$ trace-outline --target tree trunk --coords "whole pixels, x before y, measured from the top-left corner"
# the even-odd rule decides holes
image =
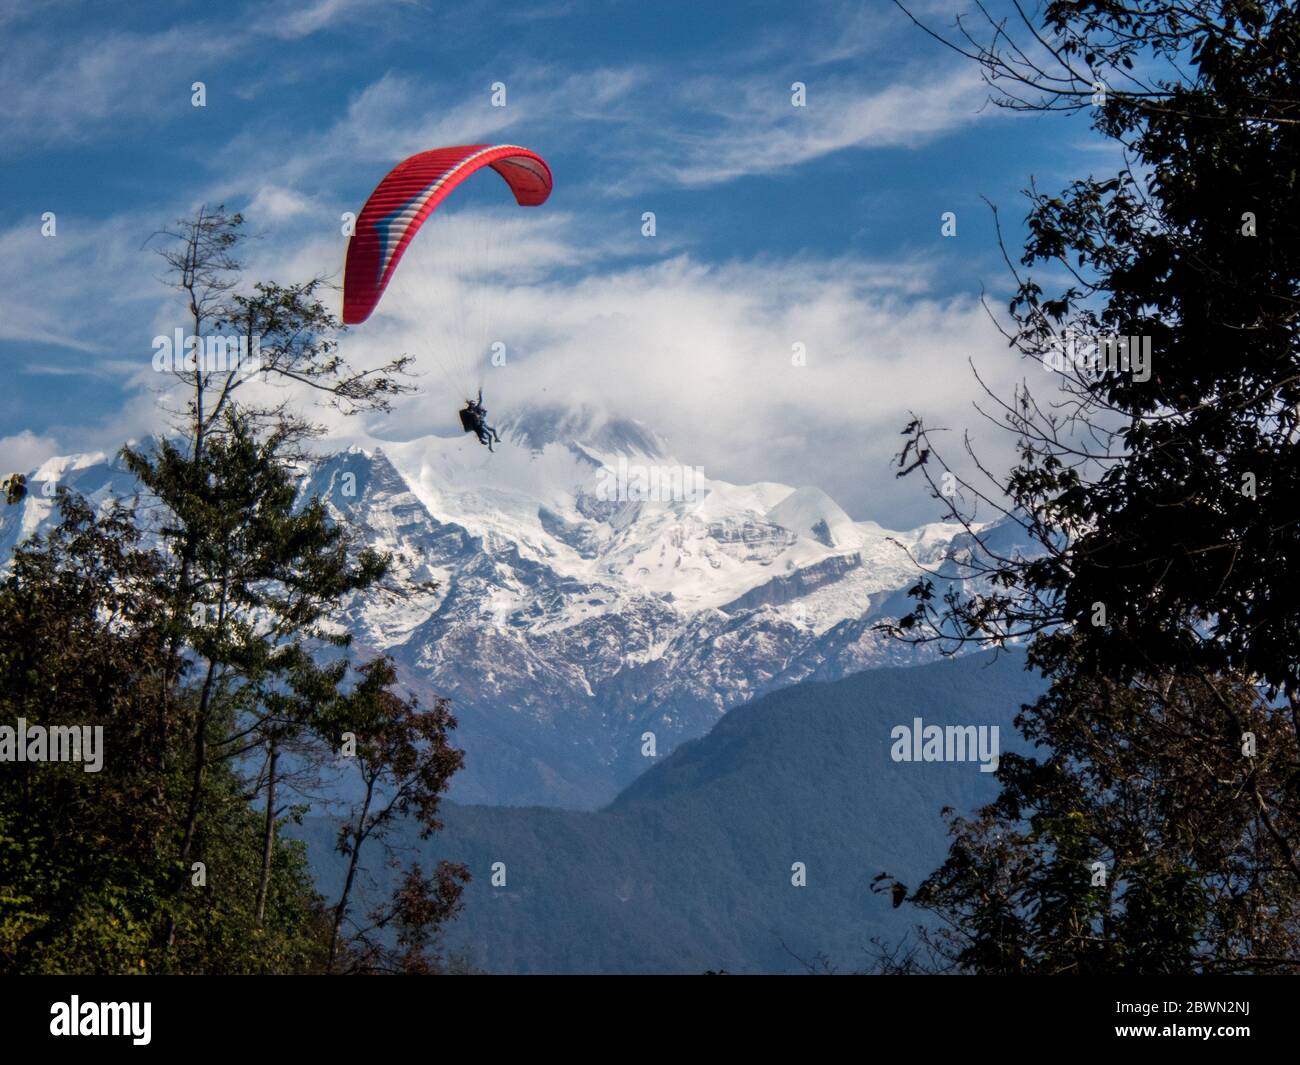
[[[359,820],[353,834],[352,849],[348,870],[341,896],[336,907],[326,974],[333,974],[338,951],[341,926],[344,919],[359,860],[360,849],[366,833],[366,822],[376,780],[372,779],[367,781],[366,792]]]
[[[276,738],[272,736],[268,764],[267,800],[264,829],[262,864],[257,893],[255,921],[258,928],[263,925],[275,840],[275,821],[276,775],[279,753]]]
[[[215,663],[210,662],[201,697],[196,726],[194,749],[195,764],[193,768],[185,828],[179,856],[180,874],[178,895],[183,892],[189,859],[197,829],[202,798],[207,754],[207,721],[211,690],[215,669]],[[176,926],[176,920],[174,912],[168,921],[166,948],[169,952],[174,945]]]

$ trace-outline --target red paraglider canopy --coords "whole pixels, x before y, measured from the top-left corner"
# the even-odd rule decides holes
[[[348,326],[364,322],[374,311],[406,249],[429,215],[461,182],[487,165],[503,176],[521,207],[544,204],[552,189],[552,175],[546,162],[532,150],[512,145],[473,145],[433,149],[407,158],[386,175],[367,200],[350,239],[345,257],[343,319]]]

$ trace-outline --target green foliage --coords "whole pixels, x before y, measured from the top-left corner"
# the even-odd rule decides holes
[[[952,845],[947,861],[909,896],[911,901],[943,918],[943,930],[930,938],[938,953],[965,970],[982,973],[1109,974],[1300,971],[1300,895],[1295,888],[1297,872],[1288,841],[1300,834],[1295,772],[1286,724],[1263,708],[1250,685],[1187,681],[1147,690],[1075,676],[1023,711],[1019,724],[1029,737],[1053,753],[1039,760],[1010,752],[998,772],[1003,792],[973,819],[951,816]],[[1255,738],[1254,754],[1241,750],[1246,732]]]
[[[1108,178],[1079,178],[1055,196],[1032,187],[1022,267],[1050,269],[1060,289],[1016,272],[1008,340],[1023,355],[1063,372],[1043,377],[1051,401],[1022,386],[1011,399],[995,399],[1016,438],[1019,462],[986,498],[1036,540],[1036,553],[1000,552],[967,518],[973,560],[942,574],[947,592],[924,580],[913,590],[914,609],[893,631],[922,642],[1028,639],[1032,662],[1052,680],[1049,694],[1022,715],[1024,733],[1044,748],[1040,759],[1008,757],[999,773],[1003,795],[973,820],[953,818],[950,859],[909,897],[947,922],[948,933],[929,942],[945,961],[974,972],[1228,972],[1300,971],[1300,603],[1293,577],[1300,556],[1300,9],[1288,0],[1055,1],[1033,18],[1021,11],[1023,38],[990,22],[985,45],[966,37],[1001,103],[1017,109],[1093,111],[1094,128],[1126,149],[1127,166]],[[1150,362],[1062,360],[1071,338],[1150,337]],[[918,418],[906,428],[908,454],[934,446]],[[955,572],[984,579],[966,596],[950,581]],[[1107,873],[1103,888],[1085,874],[1095,863]]]
[[[117,508],[96,516],[83,501],[64,493],[59,499],[62,519],[43,542],[30,543],[16,551],[12,572],[0,590],[0,721],[12,725],[21,717],[31,726],[86,726],[103,728],[103,769],[89,774],[79,762],[0,763],[0,971],[38,973],[187,971],[226,972],[308,968],[322,947],[310,924],[320,906],[296,846],[282,843],[275,858],[277,913],[261,930],[253,928],[251,900],[239,873],[260,843],[259,817],[249,806],[243,783],[230,765],[213,771],[204,800],[204,856],[210,871],[207,889],[173,898],[174,851],[185,791],[187,754],[175,721],[164,722],[159,714],[187,709],[193,695],[178,689],[170,711],[163,711],[159,683],[165,672],[168,613],[154,593],[166,567],[159,553],[143,548],[130,512]],[[184,931],[181,956],[167,959],[158,939],[164,915],[176,915]]]
[[[435,829],[438,794],[461,762],[446,738],[454,723],[444,706],[423,715],[387,689],[396,678],[385,661],[353,668],[336,614],[347,597],[383,579],[388,558],[355,545],[318,499],[299,500],[296,474],[302,442],[320,431],[282,404],[270,408],[239,404],[250,368],[197,361],[169,367],[190,398],[178,415],[179,442],[158,440],[148,452],[124,447],[122,456],[145,490],[135,511],[114,502],[101,512],[61,491],[61,521],[47,536],[20,547],[0,595],[0,720],[104,730],[103,770],[87,774],[77,762],[6,762],[0,765],[0,972],[325,972],[355,947],[338,936],[347,896],[329,912],[315,893],[299,846],[281,838],[286,820],[298,815],[283,795],[312,785],[336,751],[342,721],[361,731],[375,780],[399,781],[407,804]],[[386,409],[409,360],[403,356],[375,369],[353,372],[337,353],[336,323],[318,297],[320,278],[289,287],[263,281],[243,290],[239,259],[244,218],[206,207],[162,233],[169,284],[183,295],[195,335],[236,328],[258,354],[263,380],[294,381],[316,388],[345,412]],[[415,877],[391,910],[413,930],[400,969],[421,970],[440,921],[454,912],[460,881]],[[16,476],[5,481],[10,503],[21,500],[25,484]]]
[[[395,674],[383,660],[355,668],[337,654],[349,641],[328,624],[340,599],[382,576],[387,560],[366,550],[355,551],[316,500],[299,505],[292,471],[279,454],[283,437],[258,437],[232,407],[198,459],[162,442],[151,456],[127,451],[127,460],[150,492],[140,510],[157,523],[157,546],[144,546],[139,514],[116,504],[97,514],[83,499],[60,494],[61,521],[43,538],[20,547],[0,594],[0,722],[103,728],[103,768],[91,774],[78,762],[0,763],[0,972],[225,973],[325,971],[332,955],[351,958],[355,944],[338,938],[335,914],[316,893],[300,845],[283,839],[285,790],[315,780],[311,767],[332,757],[342,728],[356,731],[374,779],[398,783],[396,810],[418,814],[433,831],[439,794],[461,762],[446,738],[454,723],[444,705],[422,714],[389,691]],[[391,970],[429,971],[438,924],[455,912],[459,881],[440,879],[407,884],[390,918],[410,921],[410,948]],[[294,780],[275,770],[284,750],[298,760]],[[320,646],[337,648],[331,660],[317,663]],[[264,804],[276,804],[269,824]]]

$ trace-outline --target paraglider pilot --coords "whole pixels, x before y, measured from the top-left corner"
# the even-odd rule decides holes
[[[493,451],[493,441],[500,442],[500,438],[495,429],[485,423],[486,413],[482,403],[482,391],[480,387],[477,400],[467,400],[464,408],[459,411],[459,415],[464,431],[473,432],[477,435],[480,443],[486,445],[489,451]]]

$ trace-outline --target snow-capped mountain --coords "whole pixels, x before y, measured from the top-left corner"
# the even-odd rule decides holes
[[[635,423],[583,411],[534,410],[502,426],[503,443],[491,454],[471,437],[433,437],[328,455],[304,478],[303,493],[322,496],[336,517],[357,527],[370,545],[393,554],[392,586],[410,590],[401,595],[376,590],[352,602],[340,622],[353,631],[358,652],[384,652],[397,661],[404,683],[424,699],[451,698],[467,763],[453,785],[453,797],[468,802],[597,806],[682,741],[703,735],[726,709],[772,689],[807,679],[833,679],[874,665],[916,662],[922,655],[873,631],[879,621],[894,614],[917,570],[907,554],[929,563],[942,561],[962,532],[958,525],[934,524],[902,533],[852,519],[820,489],[770,483],[731,485],[679,464],[656,434]],[[133,494],[134,482],[117,463],[97,455],[52,460],[30,475],[28,499],[0,516],[0,550],[5,553],[48,519],[52,502],[45,487],[58,481],[94,499]]]

